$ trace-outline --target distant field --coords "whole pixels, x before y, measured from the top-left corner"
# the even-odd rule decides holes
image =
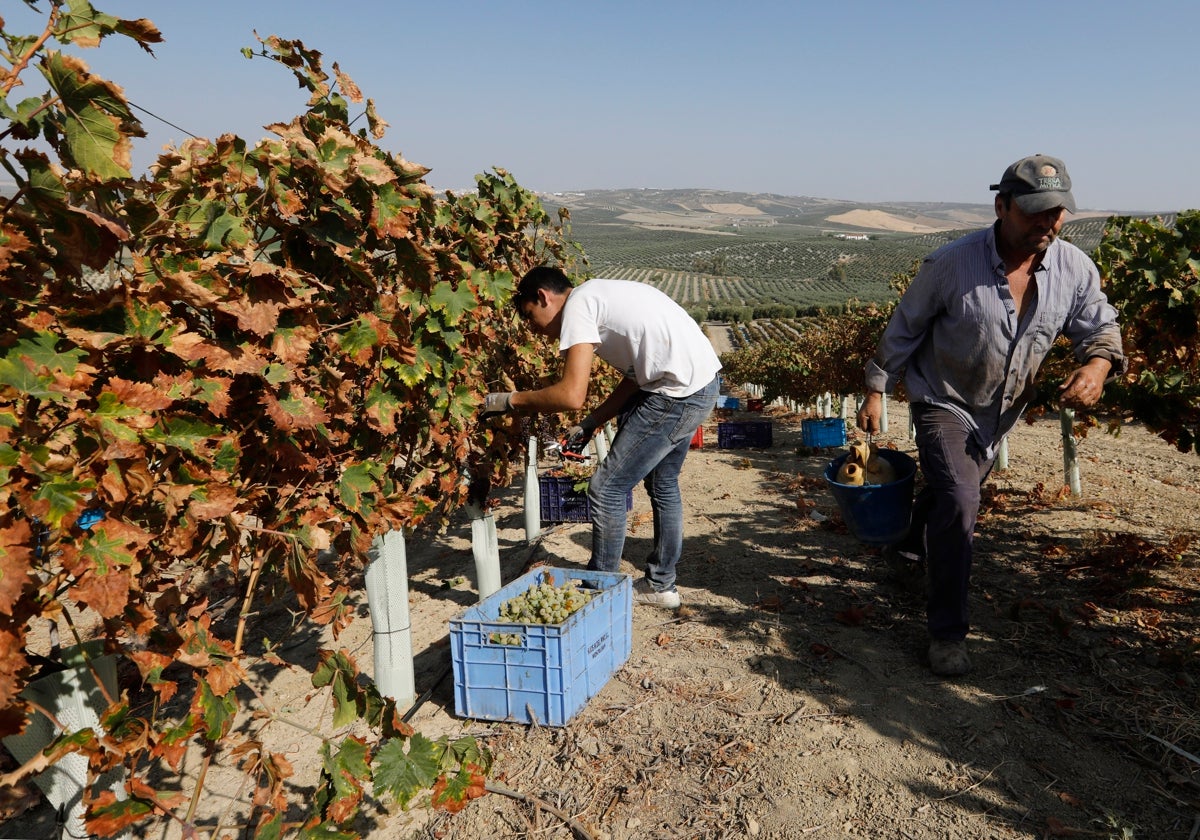
[[[660,288],[684,307],[725,305],[759,307],[777,303],[802,309],[836,307],[852,299],[864,302],[882,302],[892,297],[888,281],[897,273],[906,272],[929,251],[967,232],[967,228],[915,235],[872,231],[867,242],[837,237],[850,231],[826,224],[813,213],[801,221],[794,215],[780,215],[766,220],[756,218],[704,230],[637,226],[621,219],[627,208],[590,208],[572,213],[572,236],[585,249],[592,275],[637,280]],[[1099,242],[1107,219],[1095,217],[1066,222],[1062,236],[1090,253]]]

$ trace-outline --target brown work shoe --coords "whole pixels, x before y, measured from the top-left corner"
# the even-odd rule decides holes
[[[971,663],[968,654],[965,640],[953,641],[936,639],[931,642],[928,653],[931,670],[935,675],[949,677],[966,675],[971,669]]]

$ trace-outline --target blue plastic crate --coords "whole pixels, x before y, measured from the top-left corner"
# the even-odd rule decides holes
[[[802,421],[802,445],[811,448],[838,447],[846,445],[847,440],[845,419],[837,418],[828,418],[824,419],[806,419]]]
[[[632,581],[628,574],[544,567],[530,571],[450,622],[450,638],[456,715],[461,717],[556,726],[564,726],[629,658],[632,635]],[[569,582],[598,589],[587,604],[559,625],[522,624],[497,621],[502,603],[551,578],[558,587]],[[517,634],[523,638],[519,645],[503,645],[489,641],[492,633]]]
[[[562,476],[540,475],[539,480],[540,514],[542,523],[581,522],[591,522],[590,504],[586,492],[574,490],[576,479]],[[626,511],[632,510],[633,496],[631,489],[626,498]]]
[[[772,446],[773,440],[773,424],[769,421],[726,421],[718,423],[718,448],[727,449],[750,448],[767,448]]]
[[[719,395],[716,399],[716,408],[721,409],[739,410],[741,404],[739,398],[726,395]]]

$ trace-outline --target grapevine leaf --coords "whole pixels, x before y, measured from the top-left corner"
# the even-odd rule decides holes
[[[314,400],[302,394],[279,399],[268,392],[263,394],[262,401],[267,409],[268,414],[280,428],[290,432],[296,429],[311,429],[329,421],[329,416]]]
[[[58,174],[51,167],[49,161],[44,155],[28,152],[17,156],[27,173],[27,185],[35,204],[52,212],[62,209],[58,205],[64,204],[67,198],[67,190]]]
[[[184,417],[166,417],[162,424],[146,431],[145,436],[147,440],[164,446],[182,449],[192,454],[197,454],[212,438],[219,437],[219,430],[205,423]]]
[[[231,213],[224,207],[209,207],[215,211],[209,214],[201,236],[204,247],[210,250],[218,250],[226,246],[239,247],[249,243],[251,236],[242,218]],[[258,334],[266,334],[269,330]]]
[[[237,444],[230,440],[223,440],[212,458],[212,466],[215,471],[231,475],[236,472],[241,461],[241,451]]]
[[[408,739],[408,748],[406,752],[404,739],[392,738],[385,741],[376,754],[374,765],[374,789],[377,795],[382,792],[391,795],[401,807],[406,807],[419,792],[431,787],[440,774],[440,749],[432,741],[417,732]]]
[[[19,341],[10,352],[28,358],[34,365],[51,371],[74,375],[79,361],[86,357],[85,351],[75,348],[65,353],[59,352],[56,348],[59,338],[50,333],[40,332],[31,338]]]
[[[474,764],[484,768],[491,767],[491,756],[483,749],[475,738],[470,736],[463,736],[451,742],[448,746],[448,755],[452,756],[461,764]]]
[[[294,371],[286,365],[280,364],[270,364],[263,370],[263,379],[273,385],[279,385],[294,380]]]
[[[119,801],[113,791],[101,791],[89,809],[88,815],[85,821],[85,826],[89,834],[106,837],[116,835],[126,828],[149,816],[153,811],[152,805],[140,799],[130,797]]]
[[[57,401],[62,400],[62,395],[55,392],[51,387],[55,381],[52,376],[39,376],[26,364],[19,359],[5,358],[0,360],[0,384],[8,385],[24,396]]]
[[[384,434],[393,434],[396,430],[396,420],[406,405],[392,393],[383,387],[382,383],[375,383],[368,392],[365,403],[366,415],[372,419],[376,428]]]
[[[419,207],[419,201],[410,197],[393,184],[385,184],[376,194],[372,211],[371,226],[382,236],[400,238],[405,237],[411,225],[415,210]]]
[[[129,566],[134,562],[134,555],[128,551],[129,541],[119,534],[110,537],[110,527],[103,522],[90,529],[81,549],[82,555],[92,560],[98,573],[102,575],[108,574],[110,567]]]
[[[73,513],[85,503],[85,493],[92,490],[94,485],[90,482],[77,481],[69,477],[58,475],[51,475],[37,490],[33,495],[34,500],[45,504],[45,511],[39,515],[50,526],[56,528],[60,526],[64,518]]]
[[[339,345],[342,351],[351,357],[360,358],[363,352],[374,347],[378,341],[378,336],[374,327],[365,314],[359,318],[344,332],[339,337]]]
[[[469,764],[463,766],[454,774],[445,776],[434,784],[432,800],[434,807],[443,809],[452,813],[462,810],[471,799],[483,796],[486,792],[485,781],[477,766]]]
[[[342,652],[335,652],[324,650],[321,654],[321,660],[312,678],[314,687],[331,686],[335,703],[333,722],[334,728],[340,728],[356,720],[358,716],[358,688],[356,683],[357,669],[350,658]]]
[[[371,779],[371,770],[368,760],[368,750],[366,744],[352,736],[346,738],[334,754],[332,743],[326,742],[321,746],[323,772],[332,789],[332,798],[326,809],[328,816],[336,823],[342,823],[354,815],[363,796],[362,783]]]
[[[112,84],[90,73],[85,63],[77,58],[60,53],[50,53],[42,70],[62,101],[65,140],[73,162],[88,175],[106,180],[131,177],[131,136],[145,136],[127,106],[119,90]]]
[[[339,494],[344,504],[353,510],[366,513],[368,509],[364,506],[363,495],[376,490],[376,481],[380,467],[370,461],[348,466],[343,470],[339,483]]]
[[[283,812],[276,812],[271,818],[259,823],[253,836],[253,840],[281,840],[283,833]]]
[[[449,281],[441,281],[435,285],[429,299],[430,304],[433,309],[445,313],[445,323],[449,326],[455,326],[460,322],[464,313],[469,311],[477,305],[477,301],[471,290],[464,285],[456,289]]]
[[[233,722],[236,711],[235,695],[231,693],[222,697],[214,692],[205,679],[198,677],[196,693],[193,700],[192,711],[203,719],[206,729],[204,734],[207,739],[214,742],[223,739]]]
[[[515,279],[510,271],[499,271],[493,272],[480,269],[471,273],[471,280],[483,299],[499,303],[503,303],[510,299],[515,287]]]
[[[147,306],[142,300],[133,299],[125,309],[125,330],[128,336],[150,340],[158,338],[170,326],[163,312],[152,306]]]
[[[31,566],[32,552],[28,546],[33,536],[28,520],[18,519],[9,527],[0,529],[0,614],[12,616],[13,610],[26,586],[32,582],[29,574]]]

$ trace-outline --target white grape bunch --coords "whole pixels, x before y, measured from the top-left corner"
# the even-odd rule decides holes
[[[504,623],[529,624],[560,624],[591,600],[592,594],[578,590],[572,583],[557,587],[550,581],[533,585],[524,593],[501,603],[497,621]],[[522,641],[521,634],[501,633],[492,633],[489,640],[495,644],[519,645]]]

